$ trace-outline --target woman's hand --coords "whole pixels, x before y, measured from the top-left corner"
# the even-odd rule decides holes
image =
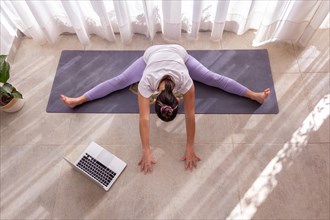
[[[146,175],[148,172],[152,172],[153,168],[153,166],[156,162],[152,157],[152,155],[149,149],[148,150],[144,150],[143,153],[142,157],[139,163],[138,164],[140,167],[141,165],[141,172],[144,172]]]
[[[141,171],[144,171],[145,174],[149,172],[152,172],[153,164],[157,163],[152,159],[152,157],[149,145],[149,127],[150,109],[149,98],[144,97],[138,92],[139,113],[139,125],[140,135],[142,146],[142,157],[138,165],[141,166]]]
[[[197,162],[201,160],[195,153],[194,148],[192,147],[187,147],[185,153],[185,155],[180,159],[183,161],[185,161],[185,167],[186,171],[188,169],[193,170],[193,168],[197,168]]]
[[[197,162],[200,161],[200,158],[196,156],[195,151],[194,153],[194,148],[195,126],[195,92],[194,85],[192,85],[192,86],[184,96],[184,105],[185,117],[186,125],[187,141],[185,154],[182,158],[185,162],[185,168],[187,171],[188,167],[191,170],[197,167]]]

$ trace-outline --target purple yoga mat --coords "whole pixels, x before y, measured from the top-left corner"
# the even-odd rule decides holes
[[[144,51],[88,51],[68,50],[62,52],[53,84],[46,111],[50,113],[138,113],[138,108],[137,95],[131,92],[128,87],[122,90],[113,93],[103,98],[90,102],[84,104],[73,109],[66,106],[60,101],[60,93],[72,97],[77,97],[98,84],[108,79],[118,75],[139,57],[142,56]],[[227,93],[219,89],[195,82],[195,110],[197,114],[275,114],[279,112],[267,50],[188,50],[188,53],[193,56],[209,69],[215,72],[231,78],[239,82],[254,91],[262,91],[268,87],[272,90],[269,98],[261,105],[256,102],[246,98]],[[181,102],[179,108],[179,113],[183,113],[183,102]],[[154,113],[154,107],[151,105],[151,112]]]

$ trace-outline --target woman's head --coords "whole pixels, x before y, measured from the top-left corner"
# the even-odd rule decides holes
[[[175,85],[171,78],[167,76],[165,76],[161,81],[162,86],[164,86],[164,87],[158,96],[155,103],[155,110],[159,118],[167,122],[171,121],[176,117],[178,110],[178,105],[179,103],[176,97],[174,96],[173,91]]]

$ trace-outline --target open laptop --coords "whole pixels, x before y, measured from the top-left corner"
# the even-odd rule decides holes
[[[125,168],[126,167],[126,163],[99,145],[94,142],[92,142],[76,160],[73,164],[69,159],[63,158],[71,165],[82,173],[89,177],[92,180],[100,186],[106,191],[108,191],[112,185],[116,180]]]

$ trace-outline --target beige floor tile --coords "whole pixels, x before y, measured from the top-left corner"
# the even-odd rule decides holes
[[[247,115],[232,115],[233,131],[232,135],[233,143],[261,143],[278,142],[283,142],[282,138],[276,135],[274,135],[274,131],[279,132],[274,126],[276,123],[278,115]]]
[[[16,145],[52,144],[62,144],[64,143],[69,132],[69,126],[72,115],[68,114],[50,114],[46,113],[46,109],[50,90],[52,82],[51,76],[44,80],[40,80],[40,78],[34,76],[26,79],[18,77],[13,80],[18,82],[17,88],[22,88],[21,91],[23,95],[25,104],[19,112],[12,114],[4,112],[0,112],[1,123],[0,124],[1,138],[0,143],[7,146]]]
[[[58,184],[60,180],[61,161],[64,154],[63,148],[56,145],[35,145],[26,144],[22,145],[1,146],[1,219],[47,219],[51,218],[56,198]]]
[[[77,114],[73,117],[69,128],[70,132],[68,138],[73,145],[80,144],[87,144],[92,141],[95,141],[102,145],[103,144],[131,144],[135,146],[140,144],[138,125],[139,121],[137,114]]]
[[[319,102],[323,98],[330,93],[330,83],[329,85],[330,79],[330,72],[328,73],[302,73],[303,82],[305,86],[305,94],[309,101],[310,107],[314,108]]]
[[[329,123],[330,117],[329,118],[330,110],[329,108],[330,104],[330,73],[302,73],[303,81],[306,89],[304,91],[306,96],[308,100],[309,105],[312,110],[311,115],[313,119],[313,123],[309,125],[310,134],[309,137],[309,143],[319,143],[330,142],[330,121]]]
[[[232,118],[228,115],[223,114],[217,115],[206,115],[200,114],[196,116],[196,144],[213,143],[232,143],[232,138],[231,133],[232,135],[233,127]]]
[[[25,78],[15,77],[14,82],[17,82],[17,88],[19,88],[23,95],[25,104],[19,112],[12,114],[4,112],[0,112],[1,123],[0,125],[1,137],[0,144],[9,146],[13,145],[56,144],[63,144],[66,139],[71,118],[74,115],[66,114],[50,114],[46,113],[46,109],[50,91],[52,84],[52,75],[43,78],[35,76]],[[34,75],[41,75],[40,72]]]
[[[62,181],[59,185],[56,204],[54,211],[54,218],[73,218],[110,219],[114,218],[129,219],[167,219],[172,218],[176,219],[225,218],[231,209],[233,205],[239,202],[238,191],[238,185],[234,183],[236,176],[227,170],[231,164],[230,160],[232,151],[232,145],[216,145],[206,144],[201,146],[201,151],[199,155],[202,159],[197,168],[194,172],[184,171],[184,163],[179,160],[181,151],[178,147],[170,148],[164,144],[158,148],[154,148],[156,163],[152,174],[145,175],[139,172],[136,159],[140,157],[138,148],[133,148],[128,151],[129,146],[112,146],[112,150],[123,157],[128,156],[135,159],[127,161],[127,167],[108,193],[103,193],[99,188],[66,165],[63,165],[61,176]],[[85,208],[81,210],[75,210],[77,205]],[[89,199],[83,199],[87,192]]]
[[[268,50],[271,67],[273,73],[299,73],[299,69],[297,61],[295,55],[293,47],[294,46],[290,43],[283,43],[273,42],[275,43],[270,43],[259,47],[255,49],[266,49]]]
[[[304,121],[309,115],[311,111],[308,105],[308,101],[305,97],[303,80],[300,74],[284,74],[280,75],[275,74],[274,80],[275,82],[275,87],[279,109],[279,113],[272,115],[232,115],[234,127],[233,140],[234,143],[285,143],[288,139],[289,141],[296,130],[300,128]]]
[[[216,116],[197,114],[196,117],[196,126],[195,145],[198,146],[199,144],[220,143],[232,143],[231,137],[232,125],[230,121],[230,117],[225,115],[220,115]],[[186,140],[186,131],[184,115],[179,115],[173,122],[169,123],[163,122],[155,116],[151,120],[151,125],[150,130],[152,130],[151,137],[151,143],[156,145],[160,142],[168,143],[169,144],[176,143],[180,143],[180,145],[185,146]]]
[[[63,167],[61,171],[61,180],[58,186],[56,197],[56,204],[55,202],[52,218],[59,219],[83,219],[89,217],[89,213],[93,211],[98,212],[102,206],[102,201],[107,194],[100,188],[91,181],[81,174],[77,172],[68,164],[62,160],[61,162]]]
[[[222,48],[223,49],[256,49],[252,46],[252,42],[255,37],[255,31],[248,31],[242,35],[238,35],[232,32],[225,31],[223,34],[221,42]]]
[[[329,219],[329,180],[328,176],[329,172],[329,144],[314,145],[302,144],[293,144],[287,143],[282,147],[279,145],[272,145],[272,152],[275,147],[280,151],[274,154],[274,158],[269,158],[269,163],[265,165],[261,163],[258,168],[263,169],[259,176],[253,175],[252,176],[244,175],[245,179],[240,174],[241,207],[242,217],[253,217],[253,219]],[[265,146],[257,146],[255,152],[262,150]],[[255,159],[266,161],[263,156]],[[243,149],[246,146],[238,146]]]
[[[322,53],[319,54],[319,57],[314,58],[308,57],[304,58],[300,58],[298,59],[299,67],[301,72],[312,73],[314,72],[327,73],[330,71],[329,60],[329,51]]]
[[[298,73],[299,71],[298,64],[296,60],[295,52],[292,43],[280,43],[276,42],[274,43],[270,43],[257,47],[252,47],[252,42],[254,38],[254,31],[249,31],[242,35],[237,35],[233,33],[229,32],[224,32],[223,38],[221,43],[222,45],[222,49],[268,49],[269,56],[272,72],[283,73]]]
[[[181,145],[185,145],[186,137],[184,115],[181,114],[176,117],[172,122],[168,123],[169,122],[164,122],[157,117],[157,115],[153,114],[152,114],[150,118],[150,132],[150,143],[151,145],[156,147],[161,143],[166,144],[164,145],[173,146],[175,144],[180,146],[175,146],[181,148]]]
[[[20,46],[15,58],[15,62],[11,65],[11,69],[10,73],[11,77],[9,80],[23,95],[23,97],[28,101],[25,103],[33,102],[33,104],[37,103],[38,104],[43,101],[42,98],[48,98],[49,94],[56,71],[59,59],[60,51],[53,46],[47,45],[38,45],[32,40],[28,38],[22,38]]]
[[[56,144],[60,145],[65,144],[68,136],[70,120],[71,116],[68,116],[68,118],[64,118],[53,115],[54,116],[40,116],[33,107],[28,110],[28,106],[25,106],[16,116],[13,120],[9,121],[9,126],[1,126],[1,146],[24,145]],[[0,118],[6,117],[6,114],[1,114]]]
[[[310,73],[317,72],[329,73],[330,69],[329,62],[329,58],[330,52],[329,48],[330,36],[330,29],[321,29],[316,31],[316,33],[305,47],[298,45],[294,45],[295,52],[299,66],[301,72],[306,72]]]

